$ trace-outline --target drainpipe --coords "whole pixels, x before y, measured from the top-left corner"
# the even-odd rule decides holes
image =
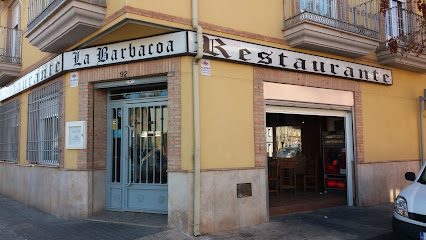
[[[199,108],[199,84],[198,63],[203,55],[203,46],[202,27],[198,25],[198,0],[192,0],[192,22],[193,28],[197,30],[197,54],[193,61],[193,94],[194,128],[194,179],[193,186],[194,184],[193,201],[193,232],[194,236],[200,236],[199,226],[200,220],[200,131]]]
[[[91,202],[92,202],[91,206],[92,210],[91,211],[91,215],[94,215],[94,201],[95,203],[94,194],[94,190],[95,186],[94,182],[95,178],[94,179],[95,169],[94,163],[95,157],[94,151],[95,147],[95,137],[94,139],[95,133],[95,129],[94,131],[95,125],[95,89],[92,84],[92,159],[91,163],[92,171],[91,175],[92,187],[91,185],[92,191],[92,198]]]
[[[352,107],[352,132],[353,152],[353,161],[354,165],[353,170],[354,188],[353,192],[354,192],[355,201],[354,203],[356,207],[360,207],[359,199],[359,195],[358,174],[358,157],[356,149],[355,151],[357,140],[356,132],[355,113],[355,109],[356,108]]]
[[[420,169],[422,166],[425,162],[424,141],[424,135],[423,130],[424,132],[423,121],[423,106],[424,102],[426,99],[425,97],[419,96],[419,106],[420,126],[421,144],[421,158]],[[424,96],[426,96],[426,90],[424,90]]]

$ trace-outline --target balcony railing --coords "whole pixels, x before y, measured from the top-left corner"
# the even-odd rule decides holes
[[[21,64],[21,49],[22,35],[22,31],[5,27],[0,27],[0,62],[13,63],[17,64]]]
[[[303,21],[309,21],[328,26],[371,38],[378,39],[379,35],[379,5],[377,0],[371,0],[367,1],[363,0],[285,0],[284,5],[284,27],[287,28]]]
[[[44,19],[51,13],[61,5],[65,2],[70,1],[72,0],[29,0],[28,9],[28,29],[30,30],[34,27]],[[101,4],[105,5],[105,0],[82,0],[84,1]]]
[[[394,7],[387,9],[385,16],[385,31],[386,39],[382,39],[381,47],[386,47],[387,41],[383,40],[388,40],[393,38],[397,40],[398,45],[402,46],[417,45],[414,47],[426,47],[426,22],[424,18],[420,15],[411,11],[404,9],[400,7]]]

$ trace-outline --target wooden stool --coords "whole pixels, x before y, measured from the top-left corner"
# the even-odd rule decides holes
[[[279,187],[279,166],[277,160],[270,159],[269,161],[268,159],[268,176],[269,192],[275,192],[277,196],[278,195]]]
[[[287,189],[293,189],[295,195],[296,191],[296,171],[297,159],[295,158],[278,158],[277,161],[278,161],[278,165],[280,177],[280,189],[281,191]]]

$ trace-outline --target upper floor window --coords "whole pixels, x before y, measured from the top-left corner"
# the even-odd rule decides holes
[[[7,15],[7,19],[5,25],[0,26],[0,62],[14,63],[21,64],[21,44],[22,32],[20,29],[20,17],[22,4],[18,0],[13,3],[6,9]],[[9,73],[5,75],[8,75],[12,72],[7,72]],[[0,73],[0,80],[2,77]]]
[[[12,6],[11,13],[12,17],[11,18],[11,26],[9,26],[13,29],[19,29],[20,17],[20,6],[19,2],[17,2]]]
[[[397,39],[398,44],[406,46],[415,45],[425,46],[426,42],[425,25],[425,21],[424,17],[420,15],[415,12],[408,9],[406,1],[391,0],[389,9],[387,9],[385,19],[386,17],[386,40],[393,39],[391,38]]]
[[[19,56],[20,44],[20,27],[19,29],[20,21],[20,6],[21,6],[19,2],[17,2],[13,5],[12,9],[12,13],[11,30],[12,28],[11,35],[11,58],[15,58]]]
[[[336,18],[337,16],[337,7],[336,0],[301,0],[300,3],[300,8],[301,12],[306,11],[318,14],[323,16],[327,16],[332,18]]]
[[[401,36],[399,35],[403,35],[408,31],[407,27],[408,14],[406,8],[406,4],[401,1],[393,0],[391,0],[389,6],[390,8],[386,14],[386,34],[388,39],[394,37]]]

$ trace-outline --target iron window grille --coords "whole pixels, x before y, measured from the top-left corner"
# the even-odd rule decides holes
[[[409,47],[409,44],[421,49],[426,47],[426,31],[424,27],[426,25],[426,21],[424,20],[423,16],[409,10],[405,9],[401,6],[394,6],[386,10],[385,22],[386,40],[393,38],[397,38],[397,43],[401,46]],[[383,48],[388,46],[388,42],[382,42],[379,48]]]
[[[1,106],[0,107],[0,160],[11,162],[17,162],[18,150],[18,129],[19,101],[15,100]]]
[[[286,29],[304,21],[308,21],[350,32],[367,37],[378,39],[379,35],[379,2],[376,0],[284,0],[284,28]]]
[[[59,131],[59,120],[60,98],[60,82],[58,81],[36,91],[30,94],[29,93],[28,106],[27,152],[27,161],[31,163],[35,163],[43,165],[58,165]]]

